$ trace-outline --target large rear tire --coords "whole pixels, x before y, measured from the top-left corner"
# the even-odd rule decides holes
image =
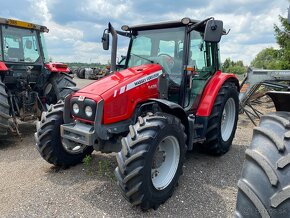
[[[6,135],[9,127],[8,125],[8,121],[10,117],[9,115],[9,111],[10,107],[8,103],[8,96],[5,89],[5,85],[3,84],[1,80],[0,81],[0,135]]]
[[[56,166],[66,167],[75,165],[82,162],[83,158],[87,155],[90,155],[93,151],[93,146],[86,146],[79,144],[77,144],[71,141],[66,141],[62,140],[60,133],[60,127],[63,123],[63,115],[64,103],[61,101],[54,105],[50,106],[47,112],[43,112],[41,120],[37,125],[37,131],[35,134],[36,146],[39,152],[44,159],[48,162]]]
[[[249,148],[246,151],[246,158],[243,167],[241,177],[238,182],[238,192],[236,209],[235,214],[236,217],[271,217],[276,218],[289,217],[290,211],[290,128],[290,112],[276,112],[262,117],[261,116],[260,125],[254,129],[252,141]]]
[[[73,80],[72,76],[68,75],[70,74],[62,73],[54,73],[45,87],[44,91],[44,95],[46,96],[48,105],[52,104],[56,104],[59,100],[64,100],[65,97],[73,92],[72,90],[68,89],[65,88],[68,87],[74,87],[77,85],[76,84]]]
[[[235,84],[230,82],[225,82],[222,86],[215,100],[211,113],[209,117],[206,135],[206,139],[205,143],[201,145],[201,150],[206,153],[213,155],[223,155],[229,150],[233,140],[237,126],[238,115],[239,105],[238,92]]]
[[[122,139],[122,149],[117,155],[118,166],[115,170],[115,174],[123,196],[133,205],[139,206],[144,210],[152,208],[156,209],[161,204],[165,202],[172,194],[182,172],[182,168],[186,147],[186,136],[184,132],[184,127],[177,117],[163,113],[151,114],[143,118],[139,117],[138,121],[134,126],[130,126],[130,134]]]

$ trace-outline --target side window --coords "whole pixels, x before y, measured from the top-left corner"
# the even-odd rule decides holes
[[[207,43],[203,41],[201,33],[194,31],[192,31],[191,35],[190,48],[189,61],[189,65],[191,65],[195,66],[196,71],[206,71],[210,70],[211,71],[212,62],[211,47],[210,43]]]

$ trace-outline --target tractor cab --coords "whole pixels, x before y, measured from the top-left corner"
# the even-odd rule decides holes
[[[201,96],[202,92],[208,80],[216,71],[220,69],[220,65],[218,43],[223,32],[222,21],[214,20],[211,18],[201,21],[193,20],[188,18],[184,18],[179,21],[164,22],[145,25],[132,26],[122,25],[122,31],[115,31],[110,23],[109,28],[104,32],[103,41],[104,49],[108,49],[108,32],[112,33],[113,38],[112,51],[113,60],[110,62],[114,62],[115,58],[114,53],[117,35],[125,36],[130,38],[130,43],[125,64],[125,68],[129,68],[151,63],[157,63],[161,65],[168,81],[165,97],[169,101],[177,103],[184,108],[189,108],[196,112]]]

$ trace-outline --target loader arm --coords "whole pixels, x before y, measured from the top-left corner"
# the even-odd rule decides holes
[[[241,88],[239,96],[240,106],[243,108],[248,104],[249,100],[256,92],[262,85],[272,88],[280,90],[284,90],[284,91],[288,89],[289,85],[288,83],[286,84],[282,82],[290,82],[290,70],[271,70],[251,69],[250,67],[244,79],[241,84]]]

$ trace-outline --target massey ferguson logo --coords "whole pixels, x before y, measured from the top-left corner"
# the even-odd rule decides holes
[[[128,85],[121,87],[120,90],[115,90],[114,93],[114,97],[116,97],[119,91],[119,94],[123,94],[126,91],[130,90],[143,84],[158,78],[162,73],[162,70],[161,70],[159,71],[158,71],[154,73],[141,78],[133,82],[128,84]]]

